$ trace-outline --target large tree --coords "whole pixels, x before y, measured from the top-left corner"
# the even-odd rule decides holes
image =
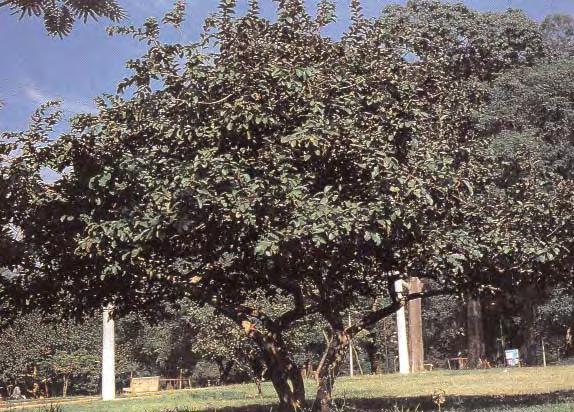
[[[258,347],[284,411],[300,410],[306,403],[300,368],[286,342],[286,334],[308,316],[319,316],[330,326],[331,336],[317,372],[318,392],[312,409],[328,411],[333,383],[351,338],[395,311],[409,299],[440,293],[457,293],[491,285],[492,279],[522,258],[531,261],[540,249],[506,248],[525,223],[521,204],[507,206],[508,197],[498,194],[492,170],[484,162],[494,157],[476,137],[473,116],[486,97],[484,84],[511,67],[533,64],[544,53],[539,27],[520,13],[482,14],[462,6],[420,1],[387,9],[377,20],[364,19],[358,0],[352,2],[352,24],[339,41],[323,35],[321,29],[334,20],[334,4],[320,0],[317,16],[309,16],[301,0],[279,0],[276,22],[260,17],[256,0],[252,0],[246,16],[235,17],[235,1],[221,0],[218,13],[208,20],[206,33],[198,44],[163,44],[158,40],[159,24],[150,19],[142,29],[118,29],[150,44],[148,54],[128,64],[134,73],[120,84],[120,94],[99,99],[99,113],[75,117],[71,131],[51,143],[43,131],[46,121],[38,117],[29,132],[9,135],[21,153],[3,168],[4,182],[16,189],[6,206],[16,205],[17,213],[8,220],[22,231],[16,276],[3,279],[6,306],[60,308],[64,314],[79,316],[112,302],[118,315],[134,311],[153,311],[160,303],[185,298],[211,306],[241,327]],[[432,279],[437,288],[418,294],[398,295],[393,282],[413,276]],[[62,172],[62,178],[48,188],[37,176],[43,164]],[[346,325],[345,316],[350,306],[365,308],[352,325]],[[526,231],[518,239],[531,242],[533,233]],[[486,277],[481,269],[497,269]]]
[[[523,313],[524,347],[534,338],[536,325],[533,309],[551,296],[555,288],[572,287],[573,237],[574,229],[572,215],[574,195],[574,101],[573,97],[574,73],[572,58],[542,62],[536,66],[513,70],[499,77],[493,84],[488,106],[482,116],[483,135],[489,143],[489,149],[498,160],[499,176],[499,186],[505,190],[496,194],[507,198],[505,203],[511,205],[507,210],[517,216],[517,205],[522,212],[521,221],[514,222],[515,230],[530,240],[507,247],[524,250],[539,250],[533,261],[520,260],[521,268],[529,266],[532,273],[517,289],[516,282],[508,282],[520,298],[508,299],[516,301],[524,308]],[[557,255],[561,255],[560,264],[552,259]],[[527,226],[523,224],[524,219],[531,221]],[[513,270],[506,273],[514,278]]]

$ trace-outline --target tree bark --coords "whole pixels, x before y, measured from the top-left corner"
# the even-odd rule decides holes
[[[521,357],[523,358],[526,365],[532,366],[537,364],[537,343],[535,325],[536,318],[535,317],[536,305],[533,304],[524,308],[522,315],[523,326],[522,331],[522,335],[523,341],[520,349],[521,351]]]
[[[279,399],[279,412],[301,412],[305,407],[305,389],[300,367],[293,361],[280,333],[290,325],[287,321],[274,321],[258,310],[241,306],[233,309],[222,307],[216,308],[228,316],[244,329],[246,335],[256,343],[262,355],[261,359],[265,365],[268,374]],[[266,330],[264,331],[258,329],[256,324],[249,319],[250,315],[260,320]]]
[[[467,328],[468,350],[468,358],[469,365],[477,365],[485,356],[484,332],[483,328],[482,307],[480,298],[476,297],[472,297],[468,299],[467,308]]]
[[[305,407],[305,392],[304,381],[299,367],[290,357],[281,336],[275,333],[269,333],[265,335],[259,332],[256,340],[262,351],[265,363],[270,373],[270,378],[274,388],[279,398],[279,412],[301,412]]]
[[[408,302],[408,328],[410,360],[411,372],[415,373],[424,371],[424,347],[422,325],[422,310],[421,299],[413,299]],[[409,293],[420,293],[422,290],[422,283],[419,278],[414,277],[409,280]]]
[[[335,331],[324,355],[320,366],[317,370],[318,389],[312,409],[313,412],[329,412],[332,400],[332,391],[335,378],[341,365],[345,358],[348,346],[350,341],[349,337],[345,331],[343,329]]]
[[[300,370],[295,364],[290,362],[286,363],[278,359],[274,366],[270,367],[271,373],[271,380],[274,388],[279,398],[279,406],[278,410],[281,412],[299,412],[305,407],[305,392],[303,379],[301,375]]]
[[[573,342],[572,327],[568,326],[566,330],[564,341],[565,343],[564,349],[565,357],[567,357],[571,355],[573,351],[573,346],[574,348]]]
[[[379,347],[377,344],[377,333],[372,329],[369,333],[369,340],[364,346],[369,362],[371,370],[371,374],[375,375],[380,373]]]
[[[541,298],[541,294],[539,289],[535,283],[527,286],[521,294],[521,312],[522,326],[521,330],[522,340],[522,344],[520,348],[520,354],[526,365],[532,366],[538,363],[537,355],[539,347],[538,345],[536,321],[537,313],[537,307],[538,303]]]
[[[68,377],[69,376],[65,375],[63,377],[63,398],[66,398],[67,396],[69,382]]]
[[[253,378],[253,380],[256,386],[259,398],[260,397],[264,396],[263,395],[262,387],[262,383],[261,379],[257,378]]]
[[[222,384],[228,383],[230,374],[234,364],[234,361],[232,360],[226,362],[222,360],[217,360],[216,362],[218,366],[219,372],[219,379]]]

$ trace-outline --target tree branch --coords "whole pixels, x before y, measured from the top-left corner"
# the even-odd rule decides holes
[[[230,94],[216,101],[208,102],[197,102],[198,105],[213,105],[224,102],[225,101],[234,95],[232,94]]]
[[[367,329],[382,319],[391,315],[411,300],[443,295],[454,293],[454,289],[440,289],[431,291],[408,294],[404,295],[402,299],[396,299],[396,293],[394,293],[395,297],[391,304],[381,309],[368,313],[357,323],[345,329],[345,333],[350,337],[352,337],[362,330]]]
[[[312,305],[306,307],[304,306],[295,308],[285,313],[278,318],[276,322],[278,325],[279,329],[283,330],[287,328],[294,322],[300,319],[305,316],[316,313],[320,310],[318,305]]]

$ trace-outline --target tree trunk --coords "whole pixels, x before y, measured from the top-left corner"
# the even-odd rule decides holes
[[[218,366],[219,372],[219,379],[221,384],[225,384],[228,383],[229,377],[230,374],[234,364],[234,360],[231,360],[226,363],[225,361],[221,360],[217,360],[216,362]]]
[[[299,368],[293,368],[292,366],[279,363],[271,369],[271,380],[274,388],[279,397],[279,406],[278,410],[281,412],[299,412],[304,408],[305,402],[305,396],[304,383]]]
[[[63,378],[63,398],[66,398],[67,396],[69,381],[69,380],[67,375],[64,375]]]
[[[301,412],[305,407],[305,392],[304,381],[300,369],[296,363],[290,358],[285,345],[281,338],[278,334],[268,333],[267,335],[259,334],[258,338],[256,339],[262,350],[265,363],[270,373],[270,378],[274,388],[279,398],[279,412]]]
[[[411,372],[415,373],[424,371],[424,349],[422,325],[422,312],[421,299],[415,299],[408,302],[408,328],[410,360]],[[409,293],[420,293],[422,290],[422,283],[419,278],[414,277],[410,279],[409,286]]]
[[[313,364],[309,354],[308,354],[303,368],[301,372],[304,379],[311,378],[314,374],[313,368]]]
[[[258,394],[259,397],[263,397],[262,384],[262,380],[256,377],[252,380],[254,380],[257,390]]]
[[[324,355],[320,366],[317,370],[318,389],[312,410],[314,412],[329,412],[332,400],[332,391],[337,374],[340,367],[345,358],[350,340],[348,335],[342,330],[337,330],[334,334]]]
[[[537,325],[536,321],[537,315],[537,305],[541,298],[540,290],[536,284],[530,284],[521,293],[521,317],[522,323],[521,327],[522,343],[520,349],[520,354],[526,365],[536,365],[538,362],[538,352]]]
[[[565,352],[565,357],[569,357],[574,351],[573,350],[573,346],[574,348],[573,342],[572,327],[568,326],[565,335],[565,347],[564,354]]]
[[[468,299],[467,308],[467,328],[468,350],[468,358],[469,365],[476,366],[485,355],[485,350],[482,313],[482,306],[479,298],[472,297]]]
[[[380,373],[380,367],[379,348],[377,344],[377,335],[374,329],[369,332],[369,337],[368,341],[364,346],[367,355],[371,370],[371,374],[375,375]]]
[[[526,365],[532,366],[537,364],[537,351],[538,347],[537,343],[535,326],[536,316],[536,304],[531,304],[530,306],[526,306],[522,312],[522,319],[523,323],[522,334],[523,341],[520,349],[522,358],[523,358]]]

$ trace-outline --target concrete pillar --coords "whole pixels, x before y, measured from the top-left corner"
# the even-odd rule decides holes
[[[102,358],[102,393],[101,391],[102,400],[111,400],[115,399],[116,390],[115,389],[115,325],[113,320],[110,315],[113,307],[110,305],[103,309],[103,335]]]
[[[422,323],[422,310],[421,299],[413,299],[408,302],[408,327],[409,349],[411,368],[411,372],[415,373],[424,371],[424,349]],[[412,277],[409,282],[409,293],[420,293],[422,290],[422,283],[418,277]]]
[[[349,341],[349,361],[350,377],[354,377],[354,368],[353,349],[353,343],[351,338]],[[348,314],[348,324],[350,328],[352,325],[350,311]]]
[[[396,312],[397,326],[398,343],[399,361],[399,372],[402,374],[408,374],[410,370],[409,359],[408,343],[406,325],[405,312],[404,305]],[[399,298],[402,298],[403,284],[403,280],[397,280],[395,283],[395,290],[397,293]]]

